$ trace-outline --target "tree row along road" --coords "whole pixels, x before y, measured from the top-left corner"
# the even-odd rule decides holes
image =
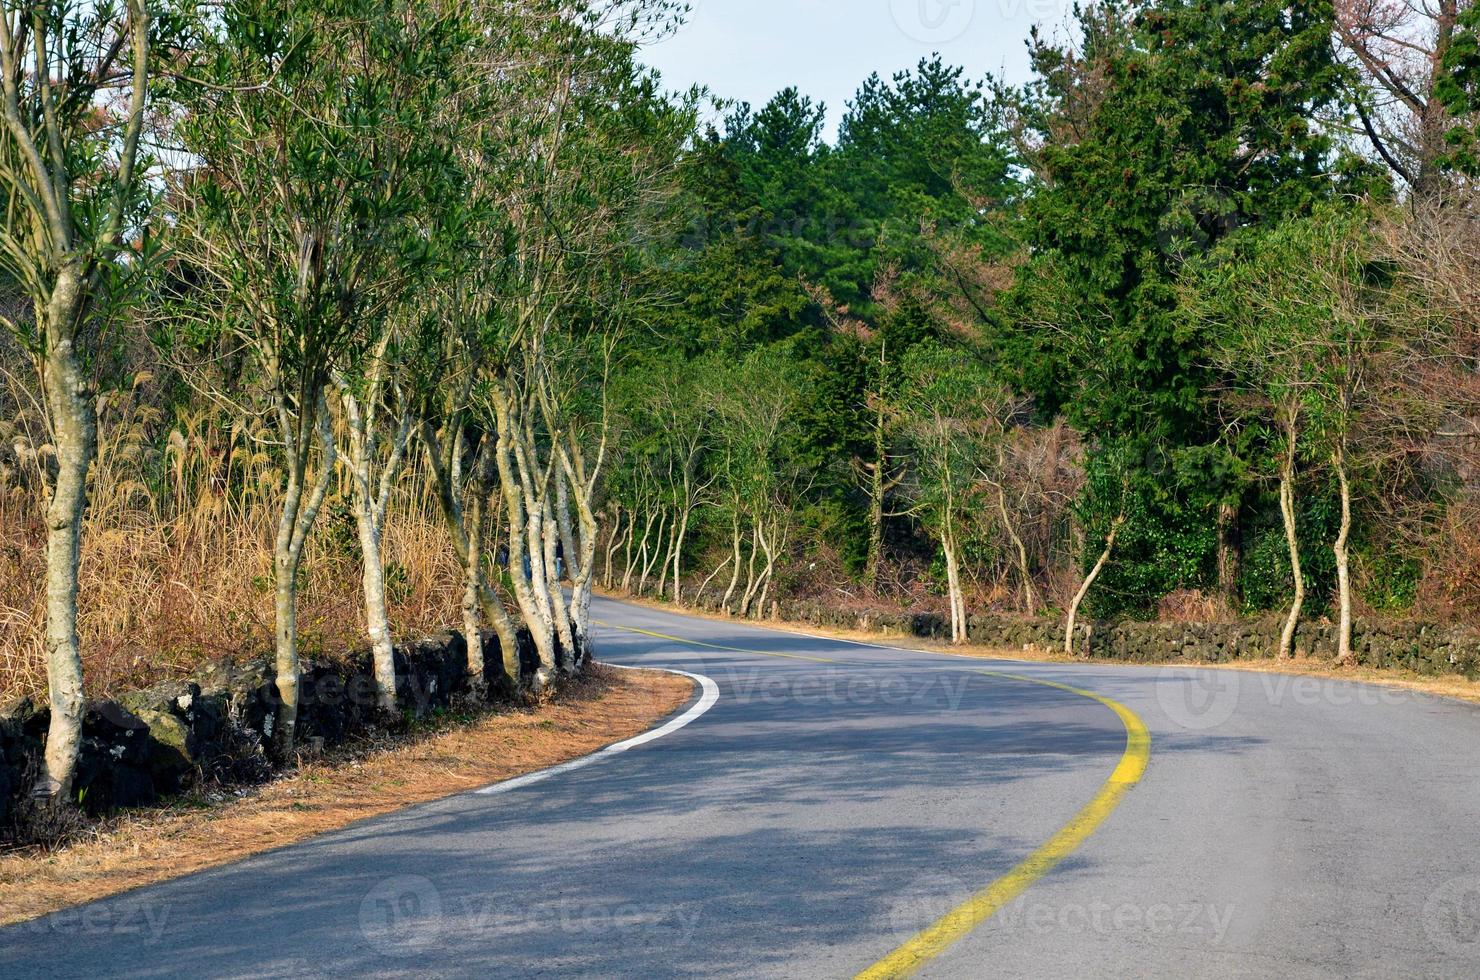
[[[971,661],[690,618],[598,600],[600,655],[615,664],[682,669],[714,680],[719,700],[688,725],[630,751],[499,794],[468,794],[405,811],[227,867],[0,932],[0,975],[58,977],[190,973],[215,976],[667,976],[706,975],[845,977],[908,966],[927,976],[1460,976],[1480,974],[1480,854],[1474,846],[1474,815],[1480,812],[1480,710],[1456,702],[1353,684],[1254,673]],[[1149,763],[1135,727],[1142,720],[1150,735]]]

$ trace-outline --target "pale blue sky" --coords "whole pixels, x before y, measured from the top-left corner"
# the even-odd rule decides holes
[[[758,107],[783,87],[792,85],[828,106],[829,139],[858,85],[874,70],[887,77],[938,50],[949,63],[964,65],[973,78],[1002,71],[1010,81],[1024,81],[1028,70],[1023,42],[1034,22],[1058,30],[1064,23],[1073,0],[690,0],[694,8],[687,24],[675,35],[653,45],[644,54],[647,62],[661,71],[669,88],[685,88],[696,83],[707,85],[717,96],[751,102]]]

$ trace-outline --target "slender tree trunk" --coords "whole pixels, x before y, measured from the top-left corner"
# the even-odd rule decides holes
[[[274,549],[275,589],[275,684],[279,701],[271,741],[273,753],[280,763],[289,763],[295,751],[299,708],[299,662],[296,624],[297,602],[297,579],[306,543],[334,478],[337,455],[331,431],[327,404],[322,389],[298,400],[300,418],[295,422],[286,399],[280,400],[279,415],[288,461],[288,482]],[[306,442],[316,430],[320,452],[320,469],[313,487],[307,488],[309,448]]]
[[[647,537],[645,533],[643,544],[643,565],[638,586],[638,595],[646,595],[646,583],[654,566],[658,562],[668,518],[666,511],[660,509],[660,517],[657,532],[658,540],[650,555],[647,548]]]
[[[1239,573],[1239,502],[1225,500],[1220,503],[1218,513],[1218,586],[1228,610],[1233,611],[1239,609],[1238,583]]]
[[[740,603],[739,614],[741,618],[747,618],[750,614],[753,601],[759,586],[756,576],[756,562],[759,551],[759,520],[757,519],[751,533],[750,553],[746,577],[746,586]]]
[[[535,683],[542,688],[550,682],[557,668],[556,631],[547,577],[544,524],[544,505],[535,487],[536,467],[527,454],[534,452],[533,442],[524,427],[525,420],[515,414],[523,409],[514,392],[505,389],[506,379],[500,379],[491,386],[498,427],[494,453],[505,501],[510,543],[510,564],[515,596],[541,662]],[[523,571],[526,559],[530,570],[527,579]]]
[[[867,588],[872,592],[877,592],[880,578],[884,541],[884,527],[888,476],[887,469],[888,465],[884,415],[881,407],[874,424],[874,457],[870,480],[869,535],[867,555],[864,577]]]
[[[1334,453],[1333,462],[1340,486],[1341,506],[1341,520],[1340,531],[1333,547],[1337,573],[1339,597],[1338,662],[1344,666],[1354,666],[1356,662],[1352,644],[1352,596],[1349,553],[1349,543],[1352,526],[1352,508],[1350,486],[1346,463],[1345,446],[1341,445]]]
[[[369,504],[358,492],[352,496],[362,555],[362,588],[379,705],[385,712],[394,712],[396,708],[396,679],[393,642],[387,609],[381,527],[369,512]]]
[[[480,612],[481,589],[484,581],[483,570],[485,515],[486,497],[480,485],[470,496],[466,517],[467,544],[463,558],[463,593],[461,606],[466,653],[466,671],[474,689],[481,691],[485,685],[486,667],[482,635],[482,618]],[[513,676],[517,687],[518,671]]]
[[[630,520],[624,550],[624,559],[625,567],[621,587],[622,593],[632,595],[631,582],[642,556],[642,549],[645,549],[648,535],[654,518],[651,512],[646,514],[642,541],[639,550],[634,551],[637,512],[633,510],[630,515]]]
[[[349,494],[357,527],[362,559],[362,589],[368,637],[370,641],[379,706],[388,713],[395,712],[397,695],[393,638],[387,608],[383,545],[385,519],[390,495],[399,474],[411,428],[410,415],[402,413],[378,478],[371,478],[381,440],[381,400],[384,393],[385,350],[389,342],[388,336],[378,351],[367,381],[368,390],[363,401],[343,378],[336,375],[334,379],[349,436],[348,447]]]
[[[598,474],[588,474],[584,459],[576,454],[571,479],[576,497],[576,527],[571,529],[566,502],[562,499],[561,535],[566,540],[567,572],[572,584],[570,607],[571,624],[576,644],[577,666],[583,665],[591,656],[590,610],[601,529],[594,505],[594,497]]]
[[[1280,504],[1292,573],[1294,590],[1291,604],[1281,636],[1278,654],[1281,659],[1293,658],[1295,637],[1305,601],[1306,589],[1301,560],[1298,532],[1295,487],[1297,436],[1295,429],[1291,428],[1286,431],[1286,450],[1281,466],[1280,489]]]
[[[87,475],[96,450],[95,405],[71,339],[53,332],[47,351],[44,389],[55,433],[58,472],[47,506],[46,639],[48,684],[51,712],[44,760],[45,770],[36,789],[37,796],[57,802],[70,801],[80,752],[83,715],[85,707],[83,669],[77,623],[82,522],[87,503]],[[64,278],[57,288],[49,315],[53,323],[71,324],[77,312],[79,283]]]
[[[878,383],[874,396],[876,400],[873,424],[873,464],[870,476],[869,538],[863,584],[873,593],[878,591],[883,559],[886,498],[890,490],[887,430],[888,346],[885,340],[880,346]]]
[[[609,534],[608,543],[605,554],[605,564],[602,582],[604,590],[611,590],[614,582],[614,572],[613,563],[614,555],[620,545],[623,509],[617,506]]]
[[[1023,585],[1026,614],[1030,617],[1036,615],[1038,602],[1026,547],[1013,522],[1009,512],[1004,484],[997,484],[999,509],[1004,525],[1015,548],[1018,562],[1018,570]]]
[[[953,530],[948,527],[942,537],[942,545],[946,563],[948,586],[948,594],[951,620],[952,642],[959,645],[966,641],[966,628],[962,590],[957,553]]]
[[[471,545],[462,501],[464,496],[481,498],[478,506],[486,510],[487,500],[492,496],[491,448],[486,437],[480,440],[473,466],[475,477],[472,489],[465,492],[456,462],[460,457],[461,429],[450,427],[445,444],[426,422],[422,424],[422,438],[437,491],[438,504],[455,553],[464,572],[464,583],[470,573],[476,580],[479,602],[484,621],[490,623],[499,639],[501,660],[509,693],[517,692],[522,684],[518,631],[502,598],[488,583],[482,566],[480,550]],[[469,663],[469,673],[473,673],[474,665]]]
[[[757,523],[757,530],[758,539],[765,555],[765,562],[760,579],[761,586],[757,602],[757,616],[763,618],[766,614],[766,601],[769,596],[776,562],[776,550],[771,541],[765,534],[763,524]]]
[[[662,558],[658,565],[660,573],[656,589],[656,593],[660,598],[667,594],[667,585],[669,575],[673,566],[673,559],[678,529],[678,511],[676,507],[673,521],[669,528],[667,544],[663,545]]]
[[[545,577],[545,590],[556,634],[564,656],[557,658],[557,667],[563,673],[574,673],[579,657],[569,607],[566,602],[559,574],[561,562],[557,560],[557,546],[560,542],[560,533],[547,496],[544,506],[545,512],[543,522],[543,565]]]
[[[1110,560],[1116,540],[1125,519],[1122,515],[1116,519],[1107,538],[1105,549],[1072,600],[1068,611],[1065,634],[1065,654],[1074,655],[1075,633],[1079,609],[1096,581]]]
[[[734,566],[732,576],[721,604],[727,616],[731,614],[731,600],[738,586],[742,565],[742,539],[738,509],[732,516],[733,546],[733,558]]]
[[[690,506],[685,506],[679,523],[674,545],[672,565],[673,589],[673,601],[678,608],[683,608],[682,578],[681,580],[683,547],[685,541],[691,510]]]
[[[695,600],[702,606],[704,596],[715,578],[731,563],[731,557],[727,556],[705,579],[694,594]]]

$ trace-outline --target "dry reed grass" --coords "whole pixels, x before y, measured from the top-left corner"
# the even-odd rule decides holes
[[[130,390],[106,394],[100,402],[99,455],[92,477],[82,556],[79,625],[89,696],[103,696],[185,675],[211,659],[271,650],[273,628],[272,549],[283,478],[263,431],[207,411],[162,411],[150,375],[140,373]],[[9,484],[0,483],[0,701],[45,691],[43,581],[45,557],[40,488],[48,449],[38,438],[36,420],[13,406],[16,416],[7,426],[17,446]],[[390,614],[399,637],[439,630],[456,621],[460,572],[418,467],[407,471],[386,529]],[[345,484],[341,477],[306,551],[300,595],[300,650],[306,655],[331,655],[363,645],[364,627],[358,547]]]

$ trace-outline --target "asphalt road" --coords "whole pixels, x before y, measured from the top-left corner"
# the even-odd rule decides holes
[[[1071,685],[1114,699],[1144,720],[1154,739],[1145,776],[1068,857],[922,970],[936,977],[1480,977],[1480,708],[1353,684],[1238,672],[965,661],[695,619],[599,601],[600,656],[615,663],[678,668],[712,678],[721,696],[709,711],[679,731],[628,752],[495,795],[468,794],[357,825],[301,845],[0,932],[0,975],[7,977],[191,976],[719,976],[852,977],[1024,861],[1101,791],[1127,749],[1126,726],[1108,706],[1061,689],[979,672],[986,669]],[[703,642],[701,647],[619,629],[621,625]]]

